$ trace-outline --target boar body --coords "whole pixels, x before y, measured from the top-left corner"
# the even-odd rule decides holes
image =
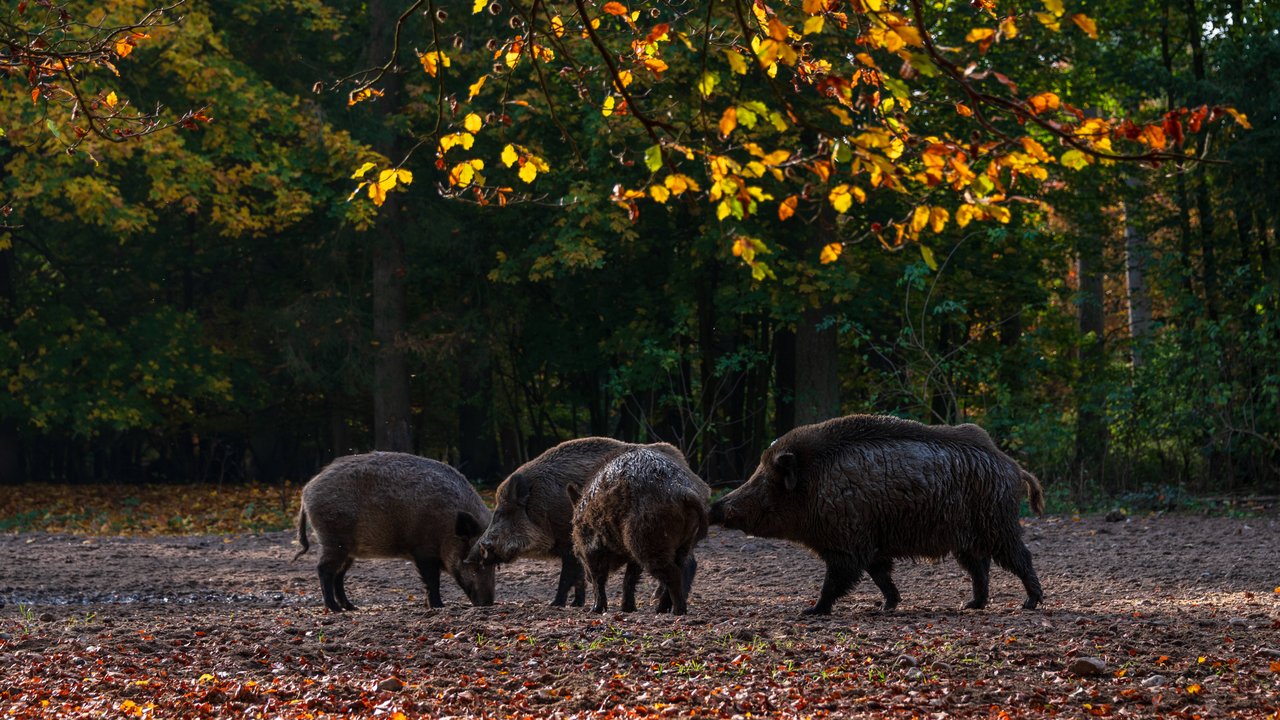
[[[573,521],[574,552],[591,577],[595,595],[594,612],[603,613],[607,608],[606,580],[612,571],[625,566],[622,609],[626,613],[635,610],[635,589],[642,571],[650,572],[659,582],[657,611],[681,615],[687,612],[687,597],[697,568],[692,549],[707,533],[707,503],[711,489],[689,469],[684,460],[650,448],[639,448],[621,454],[605,465],[586,487],[576,505]]]
[[[520,557],[558,559],[562,565],[552,606],[565,606],[570,589],[574,590],[573,606],[583,606],[585,598],[585,584],[582,566],[573,554],[573,507],[568,492],[581,490],[604,465],[620,454],[639,447],[648,447],[684,462],[683,454],[669,444],[637,445],[602,437],[588,437],[563,442],[518,468],[497,488],[493,519],[473,549],[469,559],[485,566],[510,562]]]
[[[322,549],[317,567],[326,606],[335,611],[355,609],[345,593],[345,576],[356,557],[406,557],[413,560],[427,588],[430,606],[443,607],[439,586],[441,569],[452,576],[475,606],[491,605],[494,593],[494,569],[465,562],[468,553],[490,519],[490,513],[473,487],[460,472],[441,462],[404,453],[378,452],[337,458],[304,486],[298,521],[298,541],[302,547],[295,559],[309,550],[307,531],[309,522]]]
[[[976,425],[931,426],[887,416],[855,415],[793,429],[764,452],[752,478],[712,506],[711,522],[760,536],[787,539],[809,547],[826,563],[826,574],[818,602],[806,613],[826,614],[866,570],[884,596],[884,608],[891,611],[901,598],[891,576],[895,558],[939,559],[951,554],[972,578],[973,596],[965,607],[978,610],[987,604],[991,559],[1019,577],[1028,595],[1023,608],[1034,609],[1043,594],[1022,536],[1018,507],[1025,489],[1034,512],[1043,513],[1043,493],[1037,479],[996,447],[987,433]]]

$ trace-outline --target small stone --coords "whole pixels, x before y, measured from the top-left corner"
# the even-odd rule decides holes
[[[1241,627],[1249,627],[1251,623],[1248,619],[1244,618],[1237,617],[1229,620],[1229,624],[1232,626]]]
[[[51,622],[55,620],[54,614],[48,612],[44,612],[38,617],[39,621],[44,622]]]
[[[1083,658],[1078,658],[1071,662],[1067,669],[1071,673],[1081,677],[1086,677],[1102,675],[1106,672],[1106,664],[1104,660],[1098,658],[1088,657]]]
[[[903,673],[905,677],[912,680],[921,678],[924,676],[924,672],[919,667],[911,666]]]
[[[1167,678],[1161,675],[1154,675],[1144,679],[1141,683],[1142,686],[1148,688],[1157,688],[1162,687],[1168,683]]]
[[[397,692],[403,689],[405,685],[403,681],[396,677],[392,676],[380,681],[377,686],[379,690],[394,692]]]
[[[1127,518],[1126,513],[1120,509],[1114,509],[1106,514],[1103,519],[1107,522],[1124,522]]]
[[[919,666],[919,661],[915,656],[905,654],[898,657],[895,661],[894,665],[899,668],[906,667],[914,668]]]

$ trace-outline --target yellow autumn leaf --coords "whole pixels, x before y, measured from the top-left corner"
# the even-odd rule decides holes
[[[1247,115],[1231,107],[1224,107],[1223,110],[1232,116],[1235,121],[1243,128],[1247,130],[1252,129],[1252,127],[1247,118]]]
[[[1011,219],[1011,211],[1005,207],[997,205],[991,205],[986,208],[986,213],[991,217],[995,219],[999,222],[1005,224],[1009,223]]]
[[[488,0],[475,0],[473,4],[473,14],[477,14],[483,11],[488,4]]]
[[[731,50],[724,51],[732,71],[736,74],[747,74],[747,69],[746,60],[738,53]]]
[[[683,174],[676,173],[665,178],[664,183],[665,187],[669,189],[673,195],[679,195],[686,191],[691,190],[695,192],[700,191],[700,187],[695,180]]]
[[[517,161],[518,155],[512,144],[507,144],[501,152],[500,158],[504,165],[504,166],[509,167]]]
[[[996,31],[990,28],[972,28],[966,35],[964,39],[967,42],[981,42],[990,40],[994,36]]]
[[[436,51],[432,51],[419,54],[419,59],[426,73],[433,77],[437,75],[439,67],[447,67],[451,66],[451,61],[444,52]]]
[[[930,229],[935,233],[940,233],[945,227],[950,218],[950,214],[947,209],[940,207],[934,207],[930,210],[929,219]]]
[[[1047,28],[1054,32],[1060,31],[1060,24],[1057,19],[1052,13],[1040,12],[1036,12],[1035,15],[1038,21]]]
[[[826,6],[826,0],[803,0],[802,7],[806,14],[813,15],[823,12]]]
[[[1000,24],[1000,30],[1002,35],[1007,39],[1014,39],[1018,34],[1018,29],[1012,15],[1002,20]]]
[[[971,117],[974,111],[962,102],[955,102],[956,113],[963,117]]]
[[[824,17],[820,15],[815,15],[805,20],[802,34],[805,35],[821,33],[824,26]]]
[[[551,19],[551,27],[553,32],[557,38],[563,37],[565,30],[565,25],[563,20],[558,14]]]
[[[649,194],[654,200],[660,203],[666,203],[671,193],[666,187],[658,185],[649,186]]]
[[[955,217],[956,224],[961,228],[966,227],[975,217],[975,206],[968,204],[963,204],[956,210]]]
[[[413,179],[413,176],[411,171],[404,169],[396,169],[395,174],[398,182],[404,185],[408,185],[412,183]]]
[[[519,177],[526,183],[531,183],[536,177],[538,173],[538,170],[535,163],[531,162],[526,162],[520,169],[518,172]]]
[[[123,58],[128,56],[133,51],[133,45],[125,38],[123,37],[116,40],[114,46],[115,51],[119,57]]]
[[[372,182],[368,184],[368,195],[375,205],[381,207],[384,203],[386,198],[386,194],[385,190],[380,183]]]
[[[930,209],[926,206],[917,206],[913,212],[910,222],[910,231],[913,236],[917,235],[928,225],[930,217]]]
[[[702,75],[702,79],[698,82],[698,89],[700,93],[704,98],[708,98],[713,92],[715,87],[719,81],[719,75],[709,71]]]
[[[114,91],[110,91],[107,95],[104,100],[107,106],[111,108],[115,108],[118,103],[118,99],[117,95]]]
[[[1087,34],[1092,39],[1098,39],[1096,23],[1089,17],[1081,13],[1071,15],[1071,19],[1074,24]]]
[[[480,116],[475,113],[468,113],[464,119],[464,126],[467,131],[474,134],[478,132],[483,127],[483,122]]]
[[[476,82],[469,86],[468,102],[472,99],[481,91],[487,80],[488,75],[483,75]]]
[[[601,112],[603,116],[608,117],[612,115],[614,110],[616,101],[612,95],[608,95],[603,102]]]
[[[833,188],[828,195],[828,199],[835,210],[839,213],[846,213],[850,208],[853,201],[853,197],[848,184],[840,184]]]
[[[738,112],[736,107],[731,106],[726,109],[718,123],[720,134],[726,137],[737,127],[737,118]]]
[[[396,170],[392,169],[388,169],[380,171],[377,183],[384,191],[389,190],[396,186],[398,179]]]
[[[829,264],[839,259],[843,249],[842,243],[827,243],[822,249],[820,255],[820,264]]]
[[[1042,3],[1046,9],[1056,17],[1061,17],[1065,12],[1062,0],[1042,0]]]

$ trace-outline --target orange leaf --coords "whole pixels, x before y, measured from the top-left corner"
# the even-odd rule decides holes
[[[955,108],[958,114],[963,117],[969,117],[973,115],[973,110],[963,103],[959,102],[955,102]]]
[[[820,262],[823,264],[828,264],[836,261],[840,257],[843,247],[842,243],[835,242],[825,245],[822,249],[820,255]]]
[[[778,216],[780,220],[785,221],[794,215],[798,202],[798,196],[792,195],[787,198],[779,205]]]
[[[628,12],[627,7],[620,2],[612,1],[606,3],[603,7],[604,12],[611,15],[618,16],[625,16]]]
[[[1070,19],[1083,31],[1092,39],[1098,39],[1096,24],[1090,17],[1080,13],[1072,15]]]
[[[719,129],[722,136],[727,136],[737,127],[737,111],[736,107],[730,106],[724,112],[719,122]]]

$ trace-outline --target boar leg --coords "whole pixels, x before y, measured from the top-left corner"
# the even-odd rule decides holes
[[[551,605],[557,607],[565,607],[568,597],[568,592],[572,587],[574,594],[573,607],[582,607],[585,602],[585,580],[582,566],[570,551],[561,556],[561,567],[556,594]]]
[[[318,575],[321,583],[325,606],[332,611],[342,611],[344,607],[338,597],[339,578],[345,569],[350,563],[350,558],[342,551],[325,546],[317,566]]]
[[[589,553],[586,559],[589,573],[593,582],[593,587],[595,595],[595,601],[591,611],[602,615],[607,609],[607,595],[606,591],[608,575],[611,569],[611,560],[607,552],[597,550]]]
[[[356,608],[348,598],[345,592],[345,579],[347,572],[353,563],[354,558],[348,557],[334,578],[334,591],[335,597],[339,604],[346,610],[355,610]]]
[[[621,608],[623,612],[633,612],[636,608],[635,591],[643,570],[639,564],[632,562],[628,562],[625,569],[623,585],[622,606]]]
[[[414,555],[414,561],[419,573],[427,588],[429,605],[433,608],[439,608],[445,606],[440,594],[440,582],[441,562],[439,558],[422,555]]]
[[[652,568],[650,572],[661,584],[665,590],[664,597],[660,601],[656,612],[663,613],[669,608],[673,615],[683,615],[687,613],[687,599],[684,587],[684,562],[674,562],[668,565],[660,565]]]
[[[893,564],[892,558],[881,557],[872,561],[868,566],[867,571],[873,581],[882,593],[884,600],[882,607],[883,611],[892,611],[898,606],[900,599],[900,594],[893,581],[891,575]]]
[[[1037,576],[1032,565],[1029,551],[1019,539],[1011,552],[997,554],[995,558],[999,565],[1014,573],[1022,582],[1028,596],[1022,607],[1029,610],[1036,608],[1043,596],[1042,590]]]
[[[970,551],[955,553],[956,561],[971,575],[973,590],[973,598],[964,605],[964,609],[982,609],[986,606],[989,595],[989,583],[990,557],[979,555]]]
[[[847,593],[862,575],[862,565],[848,554],[835,552],[821,554],[826,564],[826,572],[819,599],[815,605],[802,612],[806,615],[822,615],[829,614],[835,601]]]
[[[697,562],[694,556],[690,555],[682,565],[681,577],[686,603],[689,596],[697,568]],[[663,613],[670,611],[673,606],[673,600],[665,585],[660,584],[655,595],[658,601],[656,612]]]

